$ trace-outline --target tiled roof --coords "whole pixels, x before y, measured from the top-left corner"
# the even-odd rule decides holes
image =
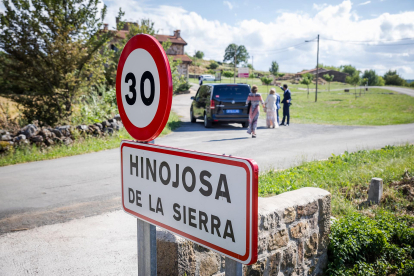
[[[166,35],[161,35],[155,34],[157,35],[154,35],[157,40],[161,43],[162,42],[166,42],[168,40],[175,44],[180,44],[187,45],[187,43],[180,37],[177,38],[176,36]]]
[[[186,55],[173,55],[174,57],[174,61],[179,60],[177,59],[182,59],[180,60],[184,63],[190,63],[192,62],[191,58]]]

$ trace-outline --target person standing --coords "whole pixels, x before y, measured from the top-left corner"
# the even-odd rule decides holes
[[[279,94],[277,93],[275,93],[276,99],[276,104],[275,102],[276,108],[277,121],[278,127],[280,123],[279,118],[280,101],[280,99],[281,99]]]
[[[283,103],[283,117],[281,125],[289,126],[290,117],[290,113],[291,97],[291,93],[286,84],[285,84],[282,86],[279,87],[284,91],[284,97],[281,103]],[[287,123],[285,125],[285,118],[287,119]]]
[[[264,103],[261,94],[257,93],[258,89],[256,85],[253,85],[247,99],[246,104],[247,106],[250,102],[251,105],[249,113],[249,126],[247,132],[248,134],[252,134],[252,138],[256,138],[256,136],[257,122],[259,117],[260,111],[260,106],[259,108],[260,102],[264,108]]]
[[[277,110],[276,106],[276,102],[277,98],[275,94],[276,94],[276,92],[274,88],[272,88],[269,93],[268,97],[267,97],[265,102],[266,110],[266,124],[268,128],[275,128],[279,127],[278,122],[276,122],[276,110]]]
[[[200,86],[203,85],[203,77],[201,74],[199,77],[199,84]]]

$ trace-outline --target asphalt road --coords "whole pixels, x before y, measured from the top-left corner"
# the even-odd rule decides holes
[[[95,215],[114,210],[120,209],[120,157],[118,149],[51,160],[35,162],[4,167],[0,167],[0,234],[16,230],[30,229],[37,226],[67,221],[76,218]],[[379,148],[388,145],[395,145],[414,142],[414,124],[374,127],[365,127],[292,124],[288,127],[281,127],[277,129],[266,129],[264,121],[259,122],[258,138],[252,140],[240,124],[216,125],[211,129],[205,129],[201,121],[194,124],[189,122],[190,93],[174,97],[173,110],[182,116],[183,126],[168,136],[156,140],[156,144],[208,152],[253,158],[259,165],[260,170],[286,168],[310,160],[324,159],[334,154],[363,149]],[[391,90],[403,89],[386,87]]]

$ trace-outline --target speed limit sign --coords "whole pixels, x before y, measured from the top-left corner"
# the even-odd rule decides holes
[[[123,123],[126,129],[132,137],[141,142],[145,142],[153,140],[160,134],[167,123],[171,108],[173,88],[171,73],[168,58],[159,42],[152,36],[145,34],[139,34],[130,39],[125,46],[119,60],[116,79],[116,95],[119,112]]]

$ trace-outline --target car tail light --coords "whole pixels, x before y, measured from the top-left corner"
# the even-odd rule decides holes
[[[215,109],[215,105],[214,100],[210,100],[210,109]]]

